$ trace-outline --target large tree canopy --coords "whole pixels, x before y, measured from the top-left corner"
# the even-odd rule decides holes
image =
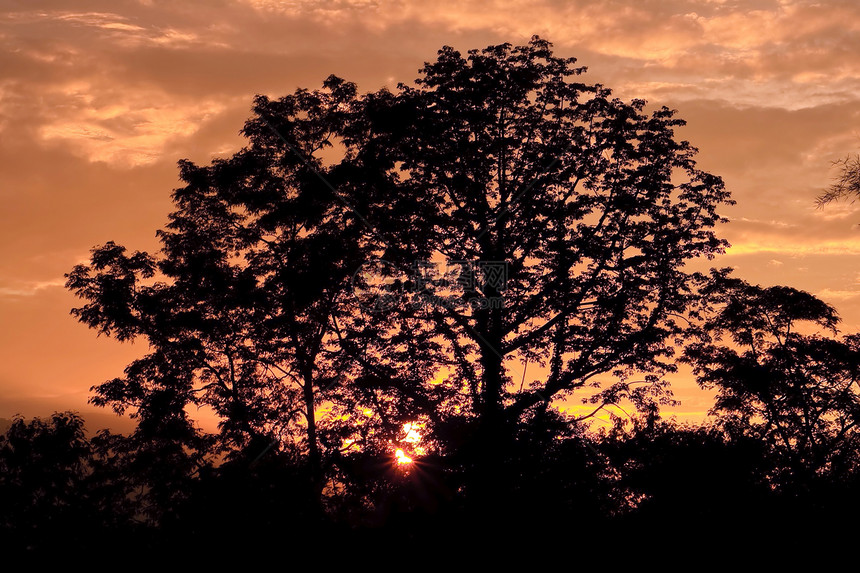
[[[647,113],[644,101],[621,102],[602,86],[583,83],[574,59],[553,57],[549,43],[536,37],[525,46],[497,45],[463,55],[445,46],[413,85],[359,96],[354,85],[331,76],[318,91],[300,90],[276,101],[260,95],[244,131],[250,144],[232,157],[203,166],[180,162],[183,187],[174,192],[175,211],[160,236],[164,247],[160,254],[133,253],[111,243],[94,250],[91,264],[78,266],[68,275],[68,287],[88,303],[72,312],[85,324],[121,339],[146,338],[152,353],[128,367],[126,376],[95,387],[95,403],[136,410],[153,435],[189,432],[188,405],[207,405],[221,418],[221,446],[253,458],[270,449],[308,461],[317,493],[322,490],[325,468],[344,467],[347,452],[374,450],[402,437],[404,422],[426,423],[425,440],[447,454],[474,428],[480,449],[496,460],[518,424],[550,415],[546,406],[580,388],[599,385],[595,405],[629,398],[642,405],[660,393],[662,374],[674,368],[671,356],[681,317],[697,294],[687,262],[719,253],[726,244],[715,235],[719,206],[731,202],[720,178],[695,169],[694,148],[673,133],[683,122],[665,107]],[[540,376],[513,378],[519,364],[526,364]]]
[[[684,263],[720,252],[725,245],[712,230],[721,219],[716,210],[730,199],[719,178],[695,169],[693,146],[675,139],[674,129],[684,123],[665,107],[646,114],[644,101],[623,102],[612,98],[607,88],[578,81],[585,69],[574,67],[574,59],[553,57],[548,43],[535,37],[527,46],[498,45],[465,56],[446,46],[434,63],[425,65],[416,86],[367,96],[364,119],[348,135],[364,145],[355,148],[355,162],[374,174],[365,183],[365,196],[374,197],[368,217],[388,247],[383,256],[408,284],[405,310],[392,302],[380,312],[414,312],[431,324],[430,332],[443,346],[442,355],[455,366],[448,383],[468,394],[468,411],[492,425],[516,421],[532,410],[608,374],[614,382],[597,399],[644,398],[646,388],[629,392],[628,377],[634,370],[658,374],[671,368],[672,338],[680,329],[672,316],[684,314],[694,290]],[[545,375],[530,386],[512,378],[512,366],[526,362],[544,367]],[[455,273],[438,273],[441,264],[458,269]]]

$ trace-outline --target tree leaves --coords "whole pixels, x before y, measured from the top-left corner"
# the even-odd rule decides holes
[[[516,438],[518,426],[540,417],[553,400],[592,387],[601,403],[631,400],[640,408],[669,398],[661,375],[673,370],[671,340],[682,332],[673,316],[685,314],[695,300],[696,277],[685,270],[686,262],[719,253],[727,244],[716,235],[720,207],[731,202],[720,178],[695,168],[695,149],[673,133],[684,122],[665,106],[648,113],[644,100],[620,101],[604,86],[580,81],[586,69],[552,54],[551,43],[536,36],[524,46],[501,44],[463,54],[444,46],[435,62],[426,63],[414,85],[359,96],[355,85],[330,75],[319,90],[300,89],[277,100],[259,95],[242,132],[249,144],[231,157],[203,166],[184,160],[179,165],[183,186],[173,192],[175,209],[158,235],[163,247],[159,254],[133,253],[112,243],[94,250],[90,263],[69,273],[67,287],[88,303],[72,313],[87,325],[120,340],[145,339],[151,352],[128,367],[124,376],[95,387],[94,403],[137,412],[146,435],[189,437],[188,408],[208,405],[220,419],[220,446],[250,460],[261,448],[300,453],[313,469],[317,495],[345,440],[376,451],[408,421],[428,420],[426,439],[446,451],[442,427],[472,427],[490,458]],[[512,363],[533,360],[547,375],[520,389],[514,380]],[[366,305],[356,295],[368,297],[373,278],[388,288],[382,305]],[[358,272],[381,256],[389,267],[374,278]],[[438,264],[449,270],[436,276],[418,276]],[[449,370],[444,383],[433,383],[441,368]],[[640,371],[644,385],[630,379]]]
[[[860,357],[855,335],[839,339],[824,337],[819,333],[801,334],[805,322],[834,333],[838,318],[834,309],[808,293],[787,287],[760,287],[715,271],[710,287],[705,289],[711,298],[712,310],[693,341],[685,348],[684,360],[693,365],[701,385],[719,390],[714,411],[721,414],[727,426],[767,441],[782,460],[772,476],[779,487],[807,487],[819,477],[835,468],[854,465],[860,437],[857,432],[860,410]],[[731,336],[732,344],[720,340],[725,333]]]

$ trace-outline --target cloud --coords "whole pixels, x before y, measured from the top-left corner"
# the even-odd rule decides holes
[[[46,281],[17,281],[13,282],[13,286],[0,286],[0,297],[28,297],[33,296],[45,289],[65,286],[65,279],[55,279]]]
[[[843,301],[860,297],[860,290],[837,290],[826,288],[814,294],[823,300]]]
[[[687,99],[710,97],[745,105],[800,109],[828,103],[854,101],[860,87],[860,63],[854,56],[860,48],[860,6],[847,2],[816,4],[803,1],[715,2],[698,3],[649,0],[634,2],[488,0],[445,1],[423,4],[398,0],[360,1],[337,0],[315,1],[245,0],[244,4],[275,19],[305,19],[328,27],[332,36],[347,21],[377,32],[389,32],[405,26],[441,29],[461,35],[488,32],[497,37],[521,40],[537,33],[566,48],[572,48],[616,61],[618,88],[636,90],[650,96],[672,91]]]
[[[45,96],[65,111],[62,115],[57,115],[39,128],[39,136],[45,142],[58,142],[91,161],[99,161],[132,167],[156,162],[162,158],[164,149],[173,139],[193,135],[203,124],[227,108],[224,103],[210,99],[199,101],[180,101],[170,95],[151,90],[143,94],[88,82],[77,82],[62,86]]]
[[[90,333],[68,318],[68,308],[75,303],[56,277],[69,270],[81,252],[112,239],[136,249],[159,248],[152,231],[164,223],[176,177],[174,162],[182,156],[206,163],[214,152],[226,154],[243,144],[237,136],[256,92],[279,96],[301,87],[315,88],[331,72],[358,83],[362,91],[414,80],[419,67],[447,43],[462,52],[504,42],[523,44],[535,33],[553,42],[557,56],[574,56],[589,69],[584,81],[604,83],[623,99],[643,97],[655,104],[676,107],[689,124],[676,132],[699,148],[699,167],[723,177],[739,206],[722,210],[733,222],[717,230],[734,244],[724,259],[742,264],[749,279],[799,281],[804,289],[845,302],[842,306],[860,316],[854,283],[841,276],[860,253],[860,234],[850,228],[860,217],[847,203],[816,210],[813,201],[833,175],[830,162],[858,149],[860,117],[860,6],[856,2],[631,0],[446,0],[431,2],[396,0],[232,0],[171,3],[149,0],[79,0],[71,10],[68,0],[40,0],[37,7],[0,14],[0,189],[4,202],[0,247],[0,296],[9,330],[0,378],[29,389],[39,377],[82,388],[113,373],[94,369],[105,360]],[[81,363],[78,368],[35,372],[25,362],[45,353],[39,344],[52,339],[52,353]],[[804,257],[804,274],[785,257]],[[114,365],[117,373],[129,358],[125,356]]]
[[[731,247],[726,250],[726,255],[739,255],[760,254],[772,255],[777,254],[798,257],[816,255],[860,255],[860,238],[850,241],[819,241],[810,243],[800,240],[790,241],[781,238],[771,241],[751,241],[740,243],[732,243]]]
[[[227,47],[224,43],[206,40],[191,30],[162,25],[155,22],[146,22],[141,19],[134,19],[145,25],[133,24],[131,17],[111,12],[79,12],[57,11],[41,11],[39,12],[20,12],[7,14],[6,19],[21,24],[44,24],[45,20],[53,21],[61,25],[68,25],[74,28],[86,28],[89,34],[96,33],[98,39],[126,47],[138,48],[147,45],[180,48],[205,45]],[[78,35],[65,29],[61,35],[66,37]]]
[[[860,204],[850,202],[836,202],[828,204],[815,211],[813,215],[825,221],[844,220],[852,217],[856,219],[860,219]]]
[[[796,226],[790,223],[773,219],[769,220],[756,219],[756,218],[741,217],[733,221],[736,223],[743,223],[755,226],[769,228],[767,227],[786,228],[792,228]]]
[[[88,26],[112,30],[135,31],[143,31],[145,28],[127,23],[127,18],[113,13],[90,12],[80,13],[67,12],[53,14],[53,17],[59,20],[66,21]],[[39,16],[45,16],[45,13],[40,13]]]

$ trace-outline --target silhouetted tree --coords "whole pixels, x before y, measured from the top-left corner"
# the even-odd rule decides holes
[[[743,530],[751,519],[760,520],[773,508],[773,498],[762,461],[768,457],[767,445],[750,436],[734,436],[726,433],[718,426],[706,424],[694,426],[659,419],[655,412],[635,419],[631,429],[625,431],[617,426],[605,434],[598,446],[608,457],[617,477],[614,484],[623,522],[649,529],[656,535],[677,535],[695,523],[695,535],[703,536],[730,529]]]
[[[49,546],[62,535],[74,535],[74,521],[84,516],[87,503],[84,493],[92,453],[84,432],[83,420],[80,416],[70,413],[56,413],[48,420],[36,418],[27,423],[22,417],[16,417],[4,435],[0,437],[0,527],[5,543],[15,542],[32,549]]]
[[[343,191],[362,182],[348,157],[327,165],[316,155],[330,147],[339,129],[355,115],[355,86],[331,76],[321,92],[302,90],[274,102],[260,95],[255,102],[254,116],[243,129],[250,145],[230,158],[203,167],[181,161],[180,175],[186,186],[173,192],[176,208],[166,229],[158,232],[164,248],[157,258],[110,243],[93,251],[91,265],[79,265],[68,275],[68,287],[89,303],[72,311],[83,323],[120,340],[144,338],[152,351],[126,368],[126,375],[95,387],[93,402],[123,412],[128,408],[142,421],[134,439],[145,451],[153,447],[165,456],[168,445],[189,462],[167,464],[178,472],[194,468],[188,452],[212,445],[192,427],[186,408],[208,406],[220,416],[220,448],[250,464],[271,451],[285,453],[306,466],[313,497],[319,498],[325,485],[323,464],[381,428],[361,412],[369,407],[381,414],[389,433],[397,428],[396,420],[386,419],[385,403],[402,378],[423,379],[428,369],[421,366],[423,354],[390,324],[383,334],[374,323],[363,323],[361,339],[341,331],[341,322],[355,331],[359,323],[350,289],[352,276],[371,248],[361,215],[344,204]],[[359,371],[336,355],[343,346],[353,351]],[[399,372],[377,366],[397,353]],[[318,417],[321,409],[330,410],[322,428]],[[357,429],[354,413],[365,424]]]
[[[673,370],[672,340],[682,329],[673,316],[683,314],[693,294],[692,276],[683,267],[690,260],[720,253],[725,244],[712,231],[721,219],[715,210],[730,199],[719,178],[695,169],[693,146],[675,139],[674,128],[684,123],[665,107],[646,114],[644,101],[621,102],[602,86],[578,81],[585,68],[574,67],[575,59],[553,57],[549,43],[536,37],[526,46],[497,45],[463,55],[449,47],[442,48],[436,62],[426,64],[415,87],[400,86],[396,94],[381,92],[365,98],[368,107],[364,122],[350,126],[366,144],[355,152],[358,164],[375,167],[366,192],[380,197],[369,217],[389,246],[384,255],[393,283],[411,284],[403,297],[389,297],[379,312],[424,317],[451,373],[444,383],[461,395],[444,414],[458,432],[475,431],[475,455],[484,458],[483,490],[498,482],[503,458],[518,422],[579,389],[598,386],[597,405],[629,398],[641,406],[662,393],[660,374]],[[547,376],[524,386],[513,375],[516,363],[546,368]],[[632,373],[645,371],[643,385],[632,384]]]
[[[414,85],[357,96],[354,85],[330,76],[321,91],[302,90],[276,101],[259,95],[244,132],[251,143],[233,156],[204,167],[181,161],[179,174],[186,185],[173,193],[176,209],[161,236],[163,251],[156,257],[109,243],[93,251],[92,261],[70,272],[67,286],[88,303],[72,312],[85,324],[120,340],[143,338],[151,354],[129,366],[125,376],[95,387],[94,403],[132,410],[155,425],[153,432],[197,451],[205,446],[187,418],[188,407],[209,405],[221,418],[220,445],[250,463],[271,448],[307,465],[316,495],[355,458],[383,451],[402,436],[404,422],[424,423],[425,450],[453,457],[452,471],[471,475],[470,482],[490,505],[498,496],[516,442],[546,426],[554,400],[591,387],[595,408],[628,398],[641,407],[666,398],[662,374],[674,370],[672,341],[683,329],[676,320],[696,297],[694,276],[684,268],[691,259],[719,254],[726,244],[715,235],[719,206],[732,202],[720,179],[695,168],[693,147],[673,134],[684,123],[665,107],[646,114],[644,101],[621,102],[602,86],[581,83],[574,59],[553,57],[550,43],[536,37],[525,46],[500,45],[462,55],[445,46]],[[515,362],[545,369],[543,379],[518,385],[512,375]],[[318,412],[331,411],[322,424]]]
[[[714,412],[720,414],[720,424],[726,431],[754,437],[767,444],[775,459],[768,478],[775,487],[801,493],[814,487],[819,480],[844,477],[855,471],[860,443],[860,341],[856,335],[838,339],[822,335],[827,330],[835,335],[838,318],[835,310],[809,293],[781,286],[767,288],[748,284],[723,272],[714,272],[711,286],[706,289],[714,308],[695,340],[685,349],[685,360],[693,364],[701,386],[718,390]]]
[[[860,155],[848,156],[835,162],[839,172],[835,179],[834,183],[829,186],[826,191],[817,198],[816,203],[820,207],[835,201],[848,198],[853,201],[860,197]]]
[[[98,545],[102,554],[109,554],[136,532],[135,525],[141,507],[135,500],[134,484],[116,462],[116,452],[111,448],[115,440],[122,437],[103,431],[91,439],[86,436],[83,417],[74,412],[59,412],[46,419],[37,418],[27,421],[17,415],[0,438],[0,547],[15,552],[25,552],[36,559],[49,558],[52,553],[60,551],[83,555]]]

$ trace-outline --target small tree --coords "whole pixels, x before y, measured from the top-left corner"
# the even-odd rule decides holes
[[[91,469],[92,451],[84,432],[83,418],[73,412],[54,414],[49,420],[35,419],[28,422],[17,415],[4,435],[0,435],[0,505],[4,509],[0,515],[0,529],[6,535],[28,537],[27,542],[37,544],[39,535],[52,539],[59,532],[49,528],[68,528],[75,518],[80,519],[84,514],[87,477]]]
[[[712,285],[707,291],[715,308],[694,342],[685,348],[685,360],[693,365],[701,386],[718,390],[714,412],[721,415],[720,424],[731,433],[737,432],[765,441],[777,461],[770,478],[777,487],[806,489],[822,477],[843,477],[855,469],[860,438],[860,339],[856,335],[836,339],[821,334],[827,331],[835,334],[838,317],[834,309],[808,293],[787,287],[759,287],[730,277],[725,272],[714,274]],[[803,334],[801,330],[811,328],[818,333]]]
[[[92,439],[87,438],[82,417],[74,412],[59,412],[46,419],[35,418],[27,421],[17,415],[0,437],[0,547],[16,552],[25,551],[34,556],[42,557],[47,552],[94,547],[94,538],[105,544],[122,541],[125,534],[133,533],[133,517],[135,513],[134,493],[125,477],[116,475],[113,454],[109,445],[118,438],[104,431]]]

